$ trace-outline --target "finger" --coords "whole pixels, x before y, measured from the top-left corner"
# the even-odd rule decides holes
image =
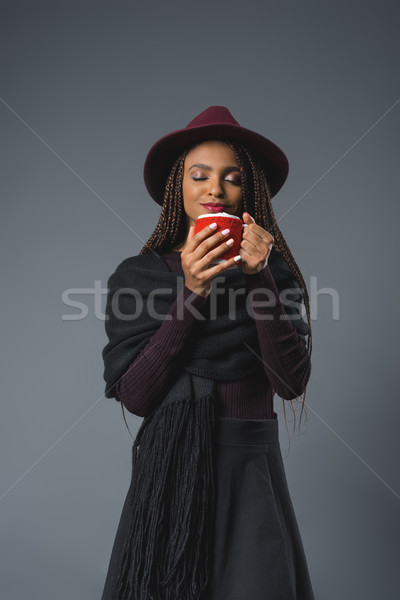
[[[253,254],[252,254],[247,250],[246,249],[246,248],[242,246],[240,250],[245,253],[248,257],[254,258]]]
[[[209,231],[203,239],[199,239],[198,245],[193,250],[193,255],[196,259],[200,260],[206,256],[210,252],[212,252],[215,247],[220,245],[224,241],[228,241],[229,235],[229,227],[218,232],[216,229]],[[208,229],[207,227],[204,229]]]
[[[196,234],[196,236],[198,236],[199,241],[202,241],[210,235],[218,231],[218,223],[215,222],[205,227]]]
[[[201,267],[207,267],[214,260],[219,258],[224,253],[228,251],[234,242],[233,238],[228,235],[228,233],[224,234],[222,232],[217,232],[210,238],[205,239],[194,252],[195,257],[197,251],[201,251],[201,254],[198,259]]]
[[[188,239],[190,244],[188,248],[195,250],[201,243],[205,239],[210,235],[216,231],[218,227],[218,224],[214,224],[217,226],[211,227],[210,225],[205,227],[199,231],[195,233],[195,224],[189,228]]]
[[[218,263],[217,265],[214,265],[205,271],[206,272],[208,277],[212,278],[219,274],[221,272],[234,265],[236,265],[240,268],[241,261],[237,258],[241,259],[240,255],[237,255],[237,256],[223,261],[222,263]]]
[[[239,254],[232,258],[233,262],[234,260],[233,264],[236,264],[240,268],[243,263],[244,262],[243,259],[240,254]]]
[[[249,250],[252,250],[253,254],[255,249],[257,252],[257,246],[251,240],[247,239],[242,239],[241,241],[240,248],[246,250],[246,248],[248,248],[247,252],[250,253]]]
[[[265,241],[265,239],[262,234],[263,234],[263,231],[252,230],[250,229],[243,233],[242,239],[246,239],[250,240],[253,239],[255,243],[258,243],[263,240]]]
[[[249,262],[245,261],[243,261],[245,264],[251,266],[251,262],[252,263],[257,260],[256,255],[251,253],[243,246],[241,246],[241,252],[242,250],[245,254],[245,255],[249,256]],[[254,265],[255,268],[258,268],[259,265],[261,265],[261,269],[260,270],[264,268],[268,264],[268,260],[271,253],[271,248],[270,248],[267,255],[265,259],[261,260],[258,260],[257,264]]]

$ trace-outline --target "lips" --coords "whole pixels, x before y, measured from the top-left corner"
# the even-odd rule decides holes
[[[202,205],[204,208],[213,212],[217,212],[220,211],[225,208],[225,206],[220,204],[216,204],[210,203],[212,204],[204,204]]]

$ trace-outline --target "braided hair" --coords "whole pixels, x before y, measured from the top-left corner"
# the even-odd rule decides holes
[[[310,357],[312,352],[312,337],[309,294],[302,273],[276,221],[272,205],[270,190],[263,169],[244,146],[233,141],[223,139],[233,150],[240,168],[242,187],[243,209],[253,215],[256,223],[267,230],[274,238],[274,251],[282,255],[301,289],[306,311],[309,328],[307,347]],[[184,241],[187,235],[186,222],[186,214],[184,209],[182,185],[185,159],[192,146],[185,149],[176,160],[167,179],[161,213],[155,229],[146,243],[141,250],[140,255],[154,251],[167,251]],[[298,398],[302,405],[299,426],[305,405],[306,389],[303,396]],[[289,399],[294,417],[294,429],[296,424],[296,414],[294,408],[293,401]],[[286,422],[285,400],[283,401],[283,410]]]

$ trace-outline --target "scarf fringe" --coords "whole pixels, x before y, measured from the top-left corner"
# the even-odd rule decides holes
[[[209,582],[212,548],[215,500],[214,455],[215,397],[209,396],[195,401],[184,399],[162,405],[144,420],[135,440],[132,450],[132,466],[130,522],[122,556],[114,598],[121,600],[201,600]]]

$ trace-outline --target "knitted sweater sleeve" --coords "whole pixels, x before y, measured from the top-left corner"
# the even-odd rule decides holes
[[[207,298],[197,294],[184,285],[156,333],[150,338],[148,343],[141,351],[125,372],[116,387],[117,399],[121,401],[129,412],[141,417],[147,416],[160,404],[164,396],[166,387],[180,365],[183,350],[193,325],[201,316],[201,309],[206,302]]]
[[[274,391],[283,399],[292,400],[303,394],[311,373],[311,360],[305,344],[297,332],[290,319],[284,318],[287,314],[280,298],[278,289],[268,265],[256,274],[244,274],[246,282],[246,291],[251,294],[251,305],[256,324],[261,353],[259,359],[263,361],[264,370],[271,383]]]

